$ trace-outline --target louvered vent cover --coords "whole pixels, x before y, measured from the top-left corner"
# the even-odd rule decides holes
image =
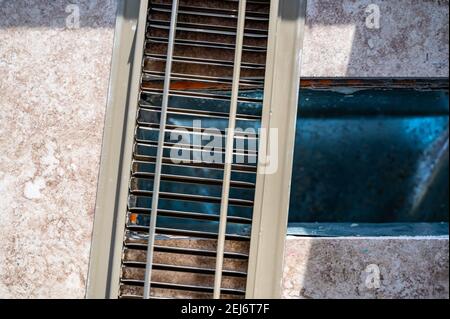
[[[225,130],[233,125],[233,87],[237,97],[235,126],[244,130],[260,128],[270,1],[194,0],[152,0],[149,5],[148,19],[140,98],[135,134],[135,141],[122,262],[120,298],[211,298],[219,293],[220,298],[241,298],[245,296],[246,276],[256,174],[256,152],[242,146],[257,145],[258,134],[236,132],[234,140],[234,158],[239,155],[246,160],[242,163],[233,162],[229,167],[230,178],[229,191],[225,191],[227,181],[226,166],[223,162],[227,152]],[[221,161],[206,161],[202,155],[210,152],[206,149],[189,145],[196,140],[204,147],[215,136],[224,141],[219,151]],[[223,213],[223,194],[228,195],[227,215],[223,248],[221,244],[220,218]],[[176,163],[170,158],[173,151],[190,155],[191,161]],[[172,141],[171,134],[183,132],[187,141]],[[246,8],[244,29],[243,14],[239,15],[239,8]],[[239,84],[232,81],[240,68]],[[223,254],[223,269],[216,264]],[[202,129],[217,128],[214,132],[204,133]],[[165,131],[162,142],[159,137],[161,130]],[[201,131],[195,124],[201,120]],[[158,214],[152,226],[151,217]],[[235,67],[237,60],[241,67]]]

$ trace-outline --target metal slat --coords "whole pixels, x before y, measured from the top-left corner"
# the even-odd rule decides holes
[[[198,195],[186,194],[170,192],[158,192],[159,196],[158,197],[162,199],[175,200],[185,201],[190,202],[198,202],[217,203],[221,203],[221,198],[212,196]],[[232,205],[244,207],[253,207],[253,200],[235,199],[229,199],[229,203]],[[154,198],[157,196],[153,196],[154,191],[137,190],[130,190],[131,195],[141,196]]]
[[[173,76],[175,79],[180,78],[178,79],[194,80],[207,82],[232,84],[232,77],[224,76],[211,76],[195,74],[179,73],[173,72]],[[260,85],[264,84],[264,77],[254,76],[256,77],[240,77],[240,84],[242,85],[246,84],[247,85]],[[143,70],[146,77],[144,80],[148,80],[148,78],[153,77],[161,77],[165,74],[163,72],[155,71]]]
[[[188,91],[174,90],[170,90],[169,95],[170,96],[190,97],[197,98],[222,101],[229,101],[229,97],[227,97],[222,95],[203,92]],[[256,103],[260,104],[263,102],[262,99],[251,98],[245,97],[239,97],[238,100],[239,103]],[[155,94],[162,95],[162,90],[158,90],[146,88],[147,87],[141,86],[142,93]]]
[[[270,4],[270,0],[248,0],[247,3],[248,4],[255,4],[264,5],[268,5]],[[229,2],[239,2],[239,0],[224,0],[222,1]]]
[[[168,253],[179,254],[194,255],[198,256],[215,257],[216,255],[216,251],[205,250],[195,249],[179,248],[173,247],[155,246],[155,251]],[[230,259],[246,260],[248,259],[248,255],[246,254],[231,252],[225,252],[224,255],[225,258]]]
[[[185,57],[216,60],[223,61],[232,62],[234,58],[234,49],[229,47],[213,47],[215,46],[206,44],[203,46],[200,44],[194,43],[188,44],[180,43],[175,45],[174,55],[178,57]],[[243,53],[242,62],[246,65],[251,66],[253,65],[258,66],[265,65],[266,51],[250,50],[243,49]],[[145,49],[145,54],[165,54],[167,46],[165,42],[148,40]]]
[[[225,130],[217,130],[218,134],[211,132],[205,132],[199,131],[197,132],[198,128],[189,126],[177,125],[172,125],[166,124],[166,133],[179,133],[184,134],[188,133],[194,135],[201,135],[206,136],[221,137],[225,135]],[[235,139],[256,140],[259,138],[256,133],[245,132],[239,131],[235,133],[235,137],[234,135],[233,142]],[[159,124],[155,123],[146,122],[138,120],[138,124],[140,128],[153,129],[157,128]]]
[[[206,214],[202,213],[187,212],[181,211],[166,210],[161,209],[157,211],[159,216],[170,217],[188,219],[195,219],[205,221],[219,221],[220,217],[219,215]],[[228,216],[228,222],[232,223],[243,224],[251,224],[252,220],[249,218],[234,216]],[[130,209],[134,215],[135,214],[149,215],[151,212],[145,209]]]
[[[170,166],[182,166],[199,168],[212,169],[223,170],[223,164],[211,163],[205,162],[201,163],[197,163],[193,161],[174,164],[170,158],[163,157],[163,165]],[[251,173],[256,174],[256,166],[251,165],[239,164],[233,164],[233,172]],[[154,164],[156,161],[156,156],[147,156],[134,153],[134,157],[135,159],[142,162]]]
[[[196,127],[184,125],[176,125],[166,124],[166,133],[177,133],[193,135],[201,135],[209,137],[223,137],[225,133],[225,130],[221,130],[209,131],[205,132],[200,130]],[[238,131],[233,139],[238,140],[258,140],[258,134],[249,132],[242,131]],[[138,119],[137,124],[139,125],[138,129],[150,130],[151,131],[157,129],[159,123],[153,122],[155,123],[143,121]],[[143,110],[149,112],[162,113],[159,111],[155,111]],[[257,152],[255,151],[249,150],[249,152]]]
[[[235,10],[237,9],[237,5],[239,2],[239,0],[206,0],[208,1],[202,0],[181,0],[181,5],[183,5],[187,2],[188,3],[195,3],[196,6],[207,7],[213,6],[219,4],[223,6],[224,4],[226,9]],[[247,0],[247,11],[252,10],[256,12],[261,12],[254,9],[255,7],[264,9],[264,13],[267,13],[270,5],[270,0]],[[152,0],[152,4],[166,4],[170,2],[169,0]]]
[[[217,233],[213,232],[199,231],[195,231],[179,229],[173,229],[167,228],[157,227],[157,234],[161,235],[158,239],[162,240],[167,239],[185,239],[183,238],[196,239],[217,240]],[[143,226],[135,227],[129,227],[127,224],[127,235],[131,237],[127,240],[137,240],[138,242],[148,244],[148,227]],[[233,241],[237,243],[247,244],[251,237],[247,235],[227,234],[227,240]]]
[[[174,84],[171,89],[176,90],[179,82],[186,81],[204,83],[204,87],[207,88],[206,84],[210,84],[211,89],[218,90],[225,90],[231,87],[232,81],[232,77],[222,76],[211,76],[195,74],[179,73],[173,73]],[[243,89],[248,90],[253,90],[260,89],[264,84],[264,79],[261,77],[242,77],[239,82]],[[151,70],[143,70],[144,76],[143,81],[147,84],[154,82],[160,82],[163,77],[164,76],[162,72]],[[149,87],[156,90],[160,89],[160,87]],[[195,89],[203,89],[202,87]],[[212,86],[213,83],[216,86]],[[218,84],[222,84],[221,86]]]
[[[234,28],[213,25],[209,25],[194,23],[180,23],[177,27],[177,31],[183,31],[197,33],[202,33],[219,35],[230,36],[236,36],[236,32],[232,31]],[[244,37],[251,38],[256,38],[267,39],[267,33],[256,29],[252,29],[246,28],[247,32],[244,33]],[[168,22],[163,20],[150,20],[148,27],[158,29],[170,30],[170,26]]]
[[[198,177],[192,176],[185,176],[169,174],[161,174],[161,179],[165,181],[182,182],[187,183],[207,185],[222,185],[223,181],[218,179]],[[255,183],[239,181],[235,181],[231,180],[230,183],[233,188],[254,189]],[[155,175],[154,173],[140,172],[131,174],[136,178],[152,179]]]
[[[199,163],[181,163],[163,162],[163,166],[169,169],[171,168],[194,169],[200,169],[204,171],[214,170],[216,173],[222,171],[224,167],[218,166],[218,164],[207,166],[199,166]],[[154,163],[146,161],[134,160],[133,163],[132,173],[142,173],[136,166],[139,165],[154,165]],[[235,168],[233,172],[241,174],[246,174],[246,177],[255,179],[254,175],[255,171],[247,170],[247,166],[243,168],[244,169],[239,170]],[[248,166],[251,168],[255,169],[255,167]]]
[[[169,95],[169,96],[189,98],[218,101],[224,101],[228,102],[231,98],[225,93],[227,92],[222,92],[218,90],[214,90],[214,92],[207,92],[185,89],[186,90],[171,89]],[[245,96],[241,96],[237,99],[239,103],[257,104],[262,105],[262,99],[254,98],[250,98]],[[158,95],[162,95],[162,90],[145,87],[146,83],[143,81],[142,93]]]
[[[157,282],[152,281],[151,286],[155,288],[163,289],[178,290],[195,292],[212,293],[213,289],[212,287],[200,286],[180,284],[167,283]],[[122,284],[133,286],[144,287],[145,281],[141,280],[133,279],[122,279]],[[226,288],[222,288],[221,291],[224,294],[244,296],[246,291],[243,290]],[[146,299],[144,295],[145,300],[151,297],[149,295]]]
[[[234,45],[231,44],[212,41],[203,41],[199,40],[185,39],[177,38],[175,41],[175,45],[180,46],[192,46],[208,48],[214,48],[228,50],[234,50]],[[248,45],[243,45],[243,52],[249,52],[266,53],[267,51],[266,47],[260,46]],[[147,44],[152,42],[157,43],[167,44],[168,42],[167,38],[163,37],[157,37],[148,35],[146,42]]]
[[[234,67],[233,63],[232,61],[212,59],[200,58],[191,57],[183,56],[174,56],[173,62],[177,62],[192,63],[198,64],[209,65],[216,65],[221,66]],[[251,63],[242,63],[240,68],[247,69],[260,69],[265,70],[265,64]],[[166,61],[166,57],[164,55],[151,53],[146,53],[146,57],[163,61]]]
[[[179,143],[171,142],[165,142],[163,148],[165,149],[184,150],[199,153],[197,152],[204,153],[208,153],[209,151],[202,148],[198,146]],[[246,151],[245,150],[234,148],[233,156],[241,156],[245,158],[253,157],[257,157],[257,151],[247,151],[250,153],[242,153]],[[152,147],[158,147],[157,142],[153,141],[149,141],[136,138],[136,142],[140,145]],[[224,148],[216,148],[214,149],[216,153],[224,154]],[[172,129],[167,131],[172,132]],[[149,129],[148,127],[144,129]]]
[[[213,179],[191,176],[186,176],[167,174],[162,174],[162,180],[172,182],[180,182],[191,183],[197,185],[207,185],[218,186],[222,185],[223,181],[218,179]],[[255,183],[247,182],[232,180],[231,184],[233,188],[242,189],[249,189],[253,190]],[[132,177],[140,179],[147,179],[152,180],[154,176],[154,173],[143,172],[139,172],[135,173],[133,171]]]
[[[178,151],[182,150],[190,153],[209,153],[210,151],[202,148],[198,146],[193,146],[186,144],[171,142],[165,142],[163,146],[164,150],[173,150]],[[245,150],[234,148],[233,151],[233,157],[240,157],[244,159],[244,162],[255,167],[257,155],[257,151],[248,151],[248,153],[245,153]],[[156,141],[149,141],[136,138],[137,146],[152,147],[156,147],[158,146]],[[223,155],[225,154],[224,149],[216,147],[214,150],[216,154]],[[250,161],[253,157],[254,164]],[[171,132],[178,132],[176,131],[168,130]],[[197,161],[197,159],[194,160]]]
[[[172,247],[168,246],[154,245],[154,251],[157,252],[176,254],[185,255],[190,255],[208,257],[215,257],[217,252],[216,251],[199,249],[188,248]],[[235,252],[225,252],[224,255],[225,258],[229,259],[248,260],[248,254],[239,253]],[[147,250],[147,244],[133,243],[124,243],[125,247],[130,249],[141,250]]]
[[[173,60],[173,72],[178,77],[186,75],[186,70],[192,71],[191,76],[198,77],[199,80],[202,77],[216,77],[216,79],[231,77],[233,68],[228,64],[208,62],[208,61],[192,61],[183,58],[182,60]],[[259,84],[263,83],[265,71],[263,68],[253,67],[242,67],[243,80],[242,83],[249,84]],[[144,73],[161,73],[165,67],[166,61],[163,59],[146,57],[144,61]],[[259,81],[259,83],[249,83],[253,80]],[[148,76],[146,80],[150,77]]]
[[[176,200],[191,202],[220,203],[221,201],[219,197],[212,196],[206,195],[198,195],[183,193],[179,193],[171,191],[167,191],[165,192],[159,192],[159,196],[161,199]],[[253,207],[253,200],[237,198],[231,198],[229,201],[231,205],[242,207]],[[154,191],[152,191],[137,189],[130,189],[130,195],[149,197],[153,198]],[[165,182],[167,183],[171,183],[175,185],[186,184],[190,184],[186,182]]]
[[[218,77],[199,75],[193,75],[182,73],[173,73],[173,82],[172,89],[176,89],[176,86],[182,86],[183,84],[187,87],[191,86],[192,82],[203,83],[203,88],[201,86],[200,89],[214,89],[214,90],[221,89],[227,89],[231,85],[232,81],[229,77]],[[160,83],[163,76],[162,72],[155,71],[149,71],[145,70],[144,72],[146,76],[144,81],[154,85],[154,86],[150,88],[156,89],[160,89]],[[263,80],[259,80],[255,78],[249,79],[241,79],[240,84],[245,90],[255,90],[260,89],[264,86]]]
[[[228,119],[228,114],[223,112],[206,111],[182,108],[178,108],[168,107],[168,114],[174,114],[189,115],[209,118]],[[240,121],[252,121],[259,122],[262,117],[255,115],[249,115],[241,113],[238,113],[236,119]],[[150,109],[154,111],[161,111],[160,107],[149,105],[147,105],[140,103],[139,106],[144,109]]]
[[[131,300],[140,300],[144,297],[142,296],[135,295],[131,295],[125,294],[125,295],[121,294],[120,297],[120,299]],[[148,299],[156,299],[152,297],[151,297]]]
[[[230,107],[230,113],[229,126],[226,149],[223,185],[221,204],[219,228],[216,263],[216,270],[214,284],[214,289],[213,293],[214,299],[220,299],[222,291],[221,286],[222,282],[223,264],[225,244],[226,234],[226,226],[227,222],[228,206],[230,202],[229,195],[231,175],[233,159],[233,153],[235,129],[237,113],[239,89],[239,83],[241,67],[242,51],[242,47],[244,39],[244,35],[246,10],[246,0],[239,0],[238,27],[236,34],[236,46],[232,93]]]
[[[151,285],[151,280],[153,257],[153,247],[155,238],[158,204],[159,197],[160,177],[162,164],[163,150],[162,146],[164,142],[166,120],[167,114],[166,115],[169,100],[170,80],[173,54],[177,22],[178,0],[173,0],[171,21],[170,26],[168,50],[166,68],[166,74],[163,95],[161,121],[160,128],[159,147],[157,152],[155,176],[154,181],[154,187],[152,199],[152,211],[150,224],[147,257],[147,263],[145,273],[144,295],[144,299],[148,299],[150,297]]]
[[[203,15],[213,17],[229,18],[237,20],[237,10],[229,9],[222,9],[210,7],[205,7],[190,5],[184,5],[179,7],[179,13],[184,14]],[[247,12],[246,20],[269,21],[269,15],[264,13],[248,11]],[[166,12],[170,12],[170,8],[165,4],[153,4],[151,10],[154,11]]]
[[[178,229],[162,228],[158,227],[156,230],[157,235],[158,234],[165,235],[186,236],[196,238],[218,239],[218,233],[207,232],[203,231],[195,231]],[[229,240],[244,241],[248,241],[250,240],[250,236],[239,235],[233,234],[226,234],[226,239]]]
[[[153,269],[156,270],[166,271],[173,272],[182,272],[198,274],[210,275],[214,275],[216,269],[205,268],[186,266],[180,266],[168,264],[153,263]],[[146,263],[138,261],[123,261],[123,265],[130,268],[137,268],[141,269],[146,268]],[[229,270],[224,270],[223,273],[224,276],[231,277],[245,278],[247,276],[246,272],[237,271]]]
[[[194,12],[185,11],[183,14],[179,13],[178,26],[182,27],[206,30],[210,30],[228,32],[235,32],[236,28],[235,20],[237,19],[231,16],[225,17],[213,17],[203,13],[197,14]],[[261,20],[247,19],[244,32],[245,32],[245,36],[250,35],[257,37],[268,34],[267,25],[268,20],[262,21]],[[169,21],[168,13],[160,10],[151,10],[150,12],[148,21],[150,24],[167,25]]]

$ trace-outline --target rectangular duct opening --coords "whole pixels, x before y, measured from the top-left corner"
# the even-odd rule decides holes
[[[382,79],[310,80],[304,79],[300,95],[291,195],[288,234],[308,236],[417,236],[448,235],[448,209],[449,205],[448,174],[449,103],[448,80],[432,79]]]

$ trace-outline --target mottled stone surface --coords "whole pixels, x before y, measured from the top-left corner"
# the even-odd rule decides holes
[[[283,285],[283,298],[303,299],[346,298],[449,298],[449,238],[336,238],[338,239],[287,237]]]
[[[0,242],[0,298],[83,298],[85,291],[102,134],[107,95],[116,6],[116,0],[0,0]],[[309,0],[303,71],[304,76],[448,76],[448,1],[412,0],[391,1],[371,0]],[[355,294],[355,285],[334,285],[333,259],[363,267],[366,262],[354,249],[338,242],[323,243],[323,251],[334,258],[320,259],[321,254],[311,255],[311,263],[304,257],[312,240],[289,239],[287,248],[288,266],[292,265],[286,276],[285,296],[299,296],[300,286],[306,288],[302,296],[329,297]],[[420,295],[448,295],[448,242],[435,241],[422,243],[395,241],[385,248],[393,255],[406,256],[414,247],[429,247],[428,254],[423,248],[415,263],[424,267],[435,257],[440,269],[447,269],[447,286],[440,287],[441,277],[431,277],[430,270],[417,279],[404,279],[395,291],[398,296],[410,296],[412,291],[424,291]],[[381,11],[381,29],[374,30],[364,27],[365,9],[369,3],[379,3]],[[66,6],[72,3],[80,5],[80,29],[67,29],[66,19],[74,12]],[[330,273],[322,272],[323,278],[331,278],[322,285],[314,286],[314,279],[318,279],[313,270],[303,286],[300,278],[315,267],[329,267]],[[384,258],[385,269],[398,266],[402,258],[389,260]],[[360,295],[373,297],[374,293],[361,290]],[[408,278],[408,268],[402,270],[402,277]],[[399,277],[385,277],[397,284]],[[330,260],[329,265],[324,265],[323,260]],[[378,296],[392,296],[388,292]]]
[[[307,25],[305,36],[302,72],[303,76],[336,76],[365,77],[448,77],[449,71],[448,65],[449,57],[449,0],[436,1],[430,0],[402,0],[396,1],[374,0],[347,0],[343,1],[327,0],[308,0]],[[367,28],[366,23],[366,17],[371,22],[373,4],[377,5],[380,13],[379,28]]]
[[[8,0],[0,2],[0,252],[0,298],[84,298],[87,273],[104,118],[107,96],[116,8],[115,0],[78,1],[80,12],[80,29],[68,29],[65,22],[68,14],[65,7],[73,1]]]

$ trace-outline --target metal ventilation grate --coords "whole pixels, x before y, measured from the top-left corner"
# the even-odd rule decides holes
[[[258,135],[243,131],[234,131],[234,127],[257,130],[261,124],[261,117],[270,6],[270,1],[196,0],[151,0],[149,7],[138,114],[136,122],[135,139],[122,260],[122,274],[120,280],[120,298],[241,298],[245,296],[249,246],[255,188],[257,149],[250,151],[244,146],[250,143],[258,144]],[[221,160],[204,160],[210,150],[204,148],[214,136],[222,141],[222,146],[215,148]],[[189,161],[174,162],[171,157],[172,152],[183,152],[191,157]],[[172,135],[180,132],[187,142],[171,140]],[[218,128],[212,132],[203,132],[208,127]],[[232,163],[227,164],[224,159],[234,158]],[[225,139],[228,127],[232,133]],[[198,142],[194,147],[190,144],[194,139]],[[201,120],[201,130],[197,125]]]

